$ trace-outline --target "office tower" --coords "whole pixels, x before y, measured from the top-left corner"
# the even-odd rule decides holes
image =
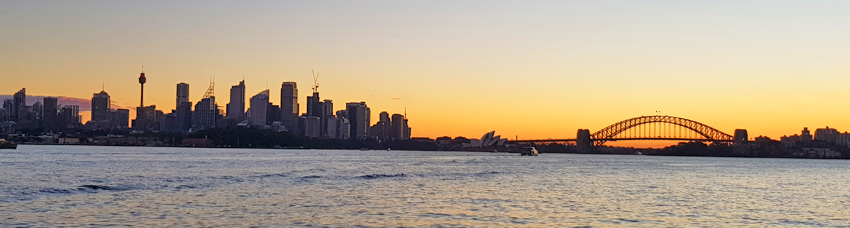
[[[146,79],[145,74],[142,66],[142,71],[140,74],[140,78],[139,76],[138,80],[141,86],[140,102],[140,106],[138,107],[144,107],[143,97],[144,95],[144,84],[146,83]]]
[[[329,99],[325,99],[321,104],[320,119],[321,117],[321,125],[322,132],[320,133],[321,137],[332,138],[334,138],[332,134],[329,133],[329,128],[328,126],[332,118],[334,118],[333,106],[333,102]]]
[[[32,120],[40,121],[42,116],[43,111],[43,107],[42,103],[37,101],[31,107],[31,113],[30,113]]]
[[[389,115],[385,110],[379,114],[379,121],[375,125],[371,127],[371,133],[373,137],[379,140],[387,140],[391,138],[391,123]]]
[[[65,129],[74,127],[80,125],[79,106],[75,105],[65,105],[60,109],[59,120],[60,128]]]
[[[195,105],[192,117],[192,131],[198,131],[217,127],[218,119],[220,115],[220,111],[217,104],[215,100],[214,91],[214,81],[211,80],[210,85],[204,95],[202,99]]]
[[[197,131],[213,128],[215,128],[217,119],[216,118],[219,114],[218,106],[215,102],[215,96],[206,97],[197,102],[194,108],[192,119],[192,130]]]
[[[323,105],[321,101],[320,102],[319,94],[318,92],[314,92],[312,96],[308,96],[307,99],[307,115],[310,116],[321,117],[323,109]]]
[[[169,127],[170,131],[177,132],[186,132],[190,130],[192,125],[192,105],[189,99],[189,84],[183,83],[177,84],[176,105],[175,109],[173,112],[173,124],[176,126]]]
[[[12,108],[10,111],[10,119],[14,121],[20,121],[26,119],[20,117],[25,116],[27,111],[26,104],[26,92],[25,88],[23,88],[17,92],[13,95],[13,99]]]
[[[178,83],[176,86],[176,101],[175,110],[179,107],[184,103],[189,103],[189,84],[183,83]]]
[[[405,139],[404,136],[405,129],[403,128],[405,127],[404,122],[404,116],[400,114],[393,114],[392,116],[391,133],[391,137],[394,139]]]
[[[45,131],[50,131],[50,132],[59,130],[58,127],[59,127],[57,119],[58,117],[58,99],[55,97],[44,97],[43,101],[44,103],[44,108],[42,116],[43,124]]]
[[[110,96],[105,91],[101,91],[101,92],[93,94],[91,102],[91,122],[107,122],[111,119],[109,115],[110,105]]]
[[[299,130],[304,136],[313,138],[320,137],[321,129],[321,121],[320,123],[321,118],[314,116],[302,115],[299,119]]]
[[[343,117],[339,117],[337,118],[338,122],[338,127],[337,138],[340,139],[350,139],[350,132],[351,128],[350,123],[348,119]]]
[[[112,119],[112,123],[114,128],[123,129],[125,129],[129,127],[129,122],[130,116],[129,114],[130,110],[128,109],[118,109],[110,112],[113,115]]]
[[[267,125],[271,126],[273,123],[278,122],[282,127],[282,123],[280,123],[280,110],[279,106],[275,105],[274,105],[269,102],[268,104],[266,120],[266,125]]]
[[[245,120],[245,110],[246,90],[245,81],[243,80],[237,85],[232,86],[230,92],[230,102],[226,106],[226,118],[235,120],[238,122]]]
[[[268,108],[270,103],[269,100],[269,89],[262,91],[251,98],[250,101],[249,118],[248,118],[250,126],[265,126],[267,123]]]
[[[368,107],[365,102],[352,102],[346,104],[346,110],[348,114],[348,119],[350,123],[350,137],[357,139],[363,139],[368,137],[368,133],[370,125],[370,111]]]
[[[132,127],[134,130],[145,131],[158,130],[159,128],[157,120],[157,112],[155,104],[150,106],[142,107],[137,107],[136,110],[137,113],[136,118],[132,122]]]
[[[297,100],[298,93],[297,86],[296,82],[283,82],[281,87],[280,112],[280,119],[284,127],[291,133],[297,133],[298,125],[299,104]]]

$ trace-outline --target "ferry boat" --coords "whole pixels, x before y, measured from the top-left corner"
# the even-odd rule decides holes
[[[521,156],[538,156],[538,152],[535,147],[524,147],[521,152]]]
[[[17,145],[16,143],[12,142],[8,142],[4,139],[0,139],[0,149],[16,149]]]

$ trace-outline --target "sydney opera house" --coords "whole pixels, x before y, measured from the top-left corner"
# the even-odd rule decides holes
[[[501,139],[501,136],[494,136],[495,132],[496,131],[492,131],[485,134],[479,139],[471,139],[469,143],[462,143],[463,148],[482,148],[498,146],[502,146],[506,143],[507,139]]]

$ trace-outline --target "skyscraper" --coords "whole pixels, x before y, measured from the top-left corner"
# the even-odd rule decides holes
[[[333,120],[334,116],[333,107],[333,102],[329,99],[325,99],[321,104],[321,111],[320,115],[321,121],[321,137],[330,138],[335,138],[335,131],[330,130],[329,125]]]
[[[24,87],[22,89],[15,93],[13,96],[12,110],[10,112],[11,120],[20,122],[26,119],[26,115],[28,111],[26,107],[26,91]]]
[[[250,99],[249,119],[248,118],[250,126],[265,126],[267,123],[268,109],[270,104],[269,99],[269,89],[262,91]]]
[[[177,109],[184,103],[188,103],[189,101],[189,84],[183,83],[182,82],[176,85],[176,104],[175,109]]]
[[[177,126],[173,126],[171,129],[176,132],[186,132],[191,128],[192,124],[192,105],[189,99],[189,84],[183,83],[179,83],[177,86],[176,103],[176,107],[174,111],[174,121]]]
[[[298,128],[299,104],[297,100],[298,93],[297,86],[296,82],[283,82],[281,88],[280,118],[283,124],[287,129],[291,133],[296,133]]]
[[[244,80],[237,85],[232,86],[230,92],[230,102],[226,106],[226,118],[233,119],[237,122],[245,120],[245,103],[246,97],[245,93],[246,85]]]
[[[43,101],[44,103],[43,118],[42,116],[44,128],[47,131],[55,131],[59,130],[58,119],[57,120],[58,114],[58,99],[55,97],[44,97]]]
[[[370,111],[368,107],[365,102],[351,102],[346,104],[346,110],[348,114],[348,118],[350,123],[350,134],[351,138],[360,139],[367,138],[370,125]]]
[[[112,119],[109,112],[110,108],[110,96],[105,91],[101,91],[101,92],[93,94],[91,102],[91,122],[108,122]]]
[[[392,117],[391,132],[391,138],[396,139],[405,139],[404,134],[406,130],[405,121],[405,119],[403,115],[399,114],[393,114]]]
[[[198,131],[206,129],[215,128],[217,119],[215,118],[218,116],[219,112],[217,104],[215,103],[215,99],[214,95],[209,97],[206,97],[197,102],[194,108],[192,119],[192,128],[194,131]]]

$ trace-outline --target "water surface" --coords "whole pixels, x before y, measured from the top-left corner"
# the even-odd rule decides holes
[[[102,226],[125,225],[156,226],[288,226],[321,227],[326,226],[407,227],[456,226],[497,227],[669,227],[696,226],[727,227],[731,226],[850,227],[850,161],[838,160],[673,157],[606,155],[544,154],[537,157],[523,157],[516,154],[456,152],[223,149],[128,147],[44,146],[20,145],[18,150],[0,150],[0,226]]]

